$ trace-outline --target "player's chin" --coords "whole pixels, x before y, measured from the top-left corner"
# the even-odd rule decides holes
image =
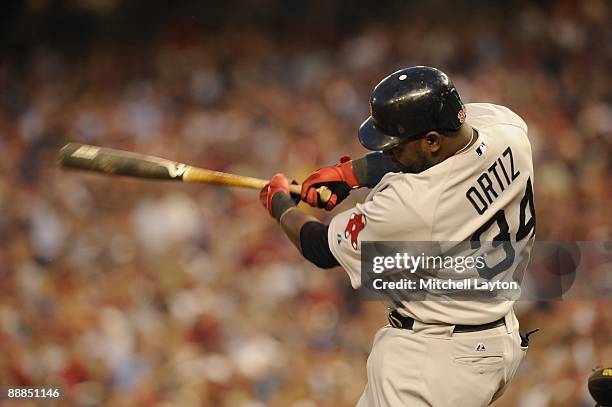
[[[407,165],[400,162],[394,158],[392,160],[394,165],[400,172],[405,173],[418,173],[422,171],[418,165],[413,164],[409,164]]]
[[[415,173],[420,173],[431,167],[431,166],[425,157],[418,159],[414,162],[404,166],[406,170],[402,172]]]
[[[407,171],[409,167],[406,166],[396,159],[394,155],[391,155],[390,158],[393,164],[396,169],[402,172],[409,172]]]

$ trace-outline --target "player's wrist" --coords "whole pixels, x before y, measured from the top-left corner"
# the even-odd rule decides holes
[[[281,191],[275,193],[272,197],[271,202],[271,213],[273,217],[279,221],[284,214],[291,209],[296,207],[296,204],[288,193]]]

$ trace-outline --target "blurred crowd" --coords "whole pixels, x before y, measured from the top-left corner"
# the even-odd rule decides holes
[[[334,163],[340,155],[364,155],[355,132],[368,113],[367,100],[373,85],[392,71],[415,64],[437,66],[452,77],[465,102],[490,102],[508,106],[527,121],[534,154],[538,240],[611,240],[610,218],[612,131],[612,10],[608,1],[572,1],[507,4],[498,10],[468,1],[453,2],[458,11],[437,12],[446,2],[416,2],[421,7],[378,22],[374,17],[344,29],[327,21],[275,31],[273,23],[208,30],[190,17],[164,19],[147,34],[119,39],[97,34],[110,17],[96,16],[84,45],[77,40],[82,26],[75,23],[73,45],[33,44],[0,60],[0,385],[63,386],[67,405],[186,405],[248,407],[273,406],[303,407],[355,405],[365,383],[365,362],[375,330],[386,323],[384,304],[360,301],[341,268],[322,272],[302,259],[259,204],[257,191],[125,179],[65,171],[56,166],[57,150],[69,141],[133,150],[217,170],[265,178],[279,171],[300,180],[320,166]],[[516,307],[523,329],[541,328],[516,378],[496,407],[592,406],[585,382],[593,367],[612,363],[612,314],[606,301],[520,302]],[[32,1],[16,16],[26,26],[44,14],[46,1]],[[81,2],[85,13],[118,12],[121,2]],[[342,211],[364,195],[359,191],[335,211]],[[318,217],[328,220],[332,214],[311,210]]]

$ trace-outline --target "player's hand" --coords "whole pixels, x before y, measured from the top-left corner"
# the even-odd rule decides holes
[[[271,178],[270,182],[265,185],[260,192],[260,201],[264,207],[267,209],[271,216],[274,216],[272,212],[272,200],[275,194],[280,193],[284,193],[291,197],[290,190],[290,185],[289,181],[283,173],[277,173]],[[299,202],[299,197],[292,197],[295,203]],[[297,181],[293,180],[290,184],[297,184]]]
[[[347,156],[340,157],[340,163],[333,166],[325,167],[319,169],[306,178],[302,184],[301,199],[305,202],[314,207],[323,208],[330,210],[347,197],[352,189],[360,186],[353,170],[351,158]],[[325,186],[331,190],[332,194],[330,198],[327,202],[322,202],[317,191],[319,186]]]

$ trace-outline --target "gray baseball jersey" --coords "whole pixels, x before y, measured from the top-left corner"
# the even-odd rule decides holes
[[[418,174],[402,173],[387,173],[362,203],[334,217],[329,226],[328,238],[330,250],[349,276],[353,287],[360,287],[361,241],[457,241],[476,240],[525,241],[517,250],[527,251],[527,258],[533,242],[535,231],[535,216],[533,204],[533,170],[531,148],[527,135],[527,125],[519,116],[506,107],[485,103],[466,104],[467,123],[477,130],[478,138],[471,147]],[[501,318],[511,310],[513,301],[483,302],[475,301],[404,301],[400,312],[424,323],[481,324]]]

